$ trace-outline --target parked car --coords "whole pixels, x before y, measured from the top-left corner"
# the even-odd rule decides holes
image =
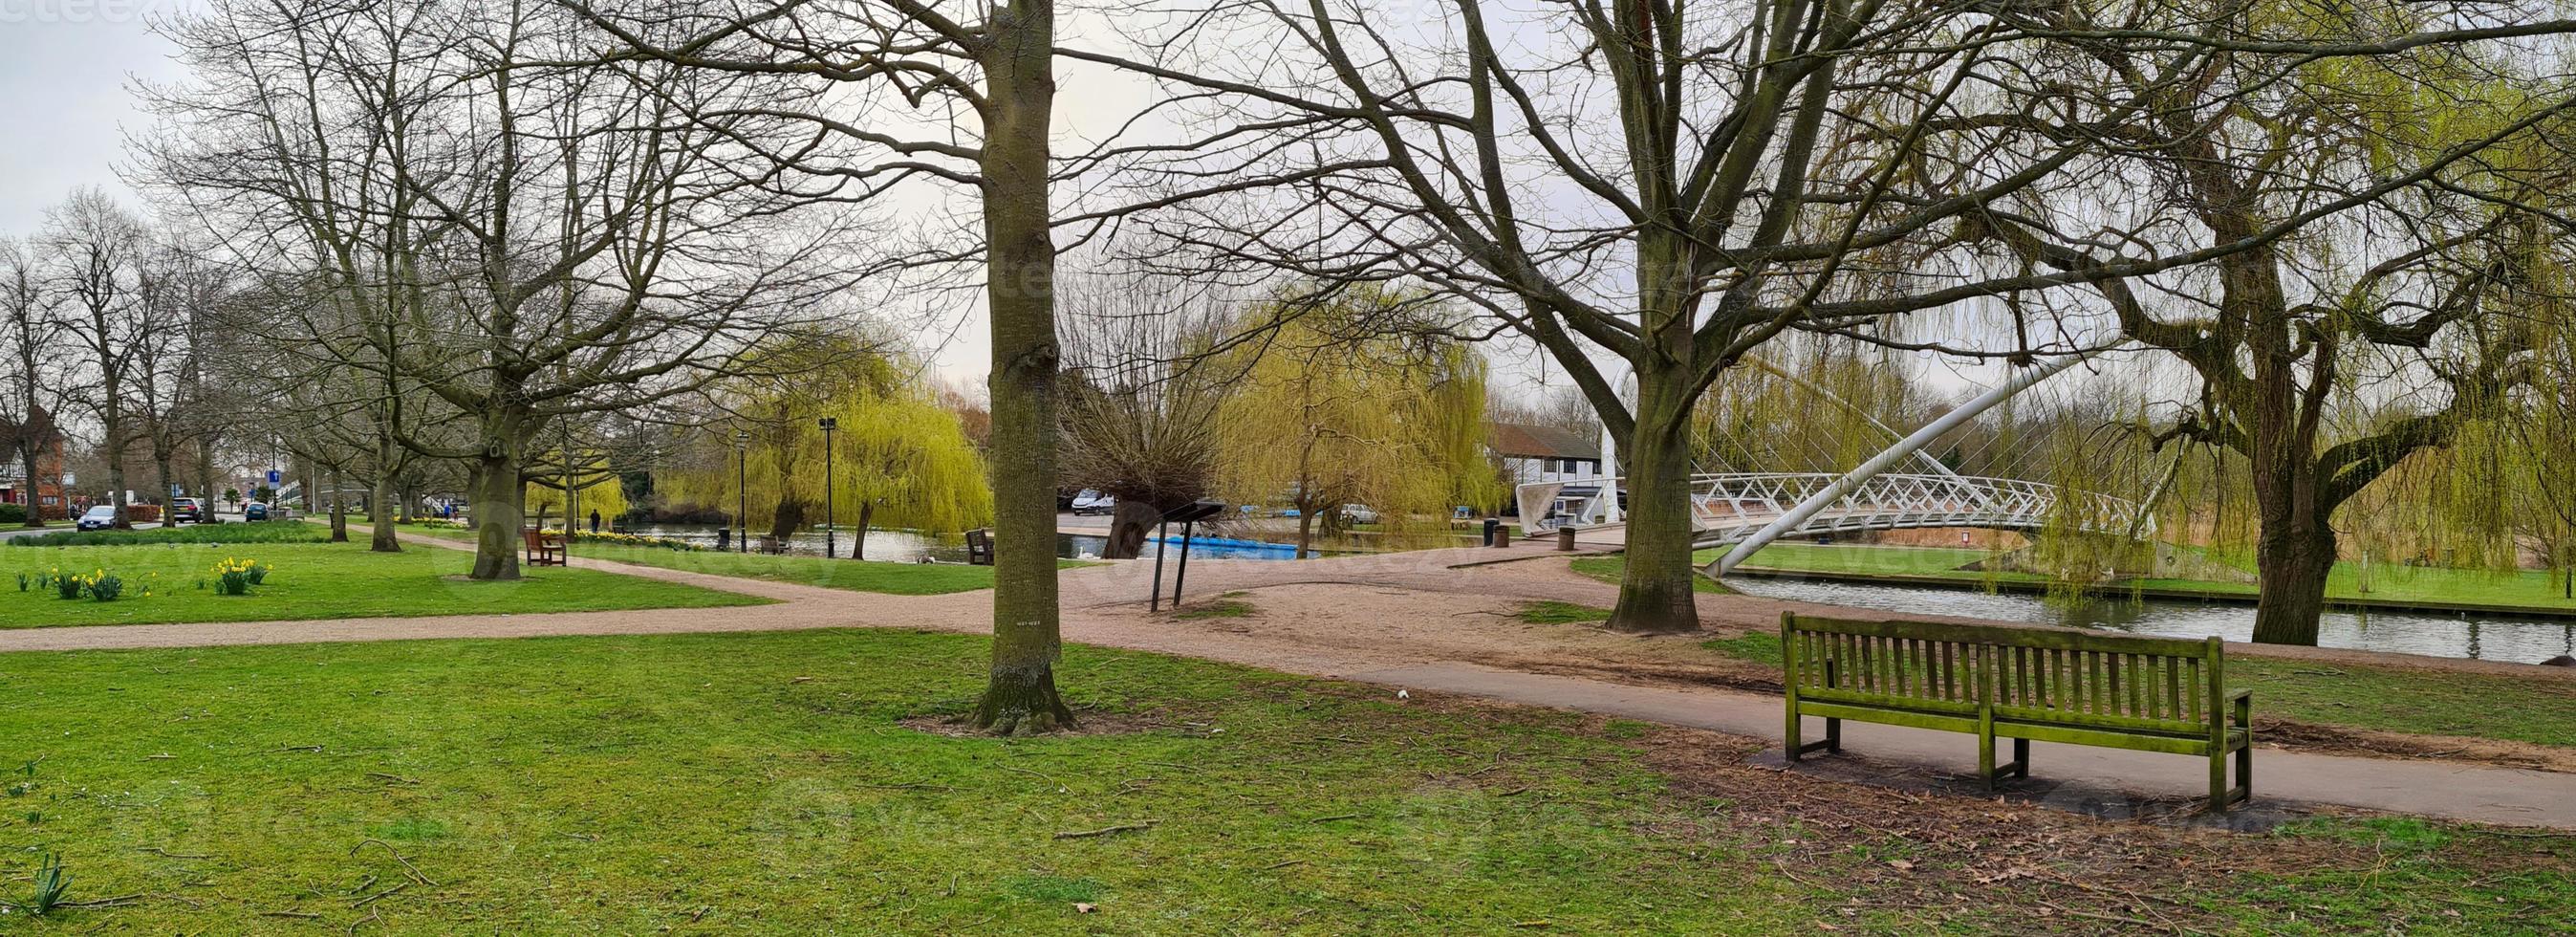
[[[1084,490],[1075,496],[1070,507],[1071,512],[1076,515],[1093,514],[1108,514],[1114,512],[1116,505],[1116,498],[1094,490]]]
[[[77,521],[76,528],[81,531],[105,530],[114,527],[116,512],[112,506],[100,505],[89,508]]]
[[[269,505],[257,502],[250,502],[244,505],[244,521],[265,521],[269,519]]]
[[[1353,524],[1375,524],[1379,522],[1380,516],[1374,509],[1362,504],[1346,504],[1341,507],[1341,512],[1346,522]]]
[[[199,499],[187,497],[178,497],[171,500],[168,513],[168,520],[174,526],[180,523],[204,523],[207,518],[205,508]]]

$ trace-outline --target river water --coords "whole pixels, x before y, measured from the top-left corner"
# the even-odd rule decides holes
[[[1740,576],[1728,580],[1729,587],[1757,596],[1886,611],[2095,628],[2161,636],[2195,638],[2213,635],[2236,641],[2250,640],[2254,609],[2250,604],[2102,597],[2057,602],[2035,595],[1821,580]],[[2530,663],[2576,652],[2576,618],[2534,618],[2491,615],[2329,609],[2320,622],[2320,646]]]
[[[963,534],[930,535],[918,531],[873,529],[866,534],[863,558],[872,561],[965,563],[967,555]],[[1293,546],[1230,540],[1212,543],[1204,537],[1189,550],[1195,559],[1241,559],[1286,560],[1296,558]],[[684,540],[712,549],[718,541],[718,528],[711,525],[659,525],[634,529],[638,534]],[[1097,558],[1104,544],[1104,536],[1058,534],[1057,556],[1069,559]],[[787,552],[794,555],[824,556],[827,543],[825,535],[818,530],[792,535]],[[834,556],[852,557],[855,531],[844,529],[833,535]],[[1171,558],[1177,560],[1180,537],[1170,537]],[[1154,546],[1149,543],[1146,557],[1151,559]],[[754,547],[765,537],[755,534]],[[1318,551],[1319,555],[1336,555],[1331,551]]]

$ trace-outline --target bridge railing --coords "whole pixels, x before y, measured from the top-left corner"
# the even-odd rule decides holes
[[[2014,479],[1950,475],[1883,473],[1862,482],[1826,509],[1807,519],[1793,535],[1846,531],[1946,527],[1971,527],[2031,530],[2049,526],[2117,534],[2153,531],[2152,519],[2140,524],[2137,502],[2094,492],[2070,491],[2049,483]],[[1783,516],[1791,507],[1832,487],[1842,476],[1831,473],[1728,473],[1692,477],[1692,522],[1702,547],[1735,542]],[[1566,526],[1596,526],[1609,522],[1608,501],[1624,479],[1602,478],[1522,485],[1518,492],[1524,528],[1538,533]]]

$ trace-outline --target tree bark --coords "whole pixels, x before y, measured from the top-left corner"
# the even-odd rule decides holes
[[[350,542],[346,525],[345,488],[345,474],[343,470],[335,466],[331,472],[334,490],[331,497],[329,520],[331,531],[330,542],[339,543]],[[308,490],[308,503],[314,493]]]
[[[469,497],[477,538],[477,552],[470,578],[477,580],[514,580],[520,578],[519,560],[524,512],[524,492],[516,443],[493,442],[470,464]]]
[[[25,443],[21,451],[23,477],[27,487],[25,499],[26,514],[22,526],[29,528],[41,528],[46,526],[43,516],[44,507],[39,493],[41,476],[39,472],[42,449],[37,442]],[[68,499],[68,492],[60,491],[58,486],[57,493],[60,498]]]
[[[370,552],[396,553],[402,550],[396,534],[396,520],[393,504],[397,499],[395,485],[389,473],[380,468],[374,475],[368,509],[368,519],[371,526]]]
[[[2318,643],[2319,624],[2329,574],[2336,560],[2337,538],[2333,530],[2322,523],[2291,529],[2266,529],[2259,540],[2257,558],[2260,589],[2253,634],[2256,643],[2314,646]]]
[[[1620,595],[1607,627],[1633,633],[1671,633],[1697,630],[1690,497],[1691,458],[1687,438],[1689,379],[1682,369],[1670,366],[1637,370],[1639,394],[1634,431],[1619,453],[1629,500],[1625,515],[1626,548]]]
[[[856,528],[853,533],[851,560],[864,560],[864,551],[866,539],[872,519],[873,502],[863,501],[861,505],[861,514]]]
[[[993,334],[991,379],[995,513],[994,645],[988,685],[972,717],[973,726],[999,734],[1034,734],[1073,725],[1075,715],[1062,700],[1052,672],[1061,650],[1054,521],[1057,444],[1056,382],[1060,359],[1054,309],[1055,250],[1051,240],[1049,137],[1053,97],[1053,0],[1015,0],[993,7],[978,54],[986,73],[985,142],[980,156],[987,255],[988,305]]]

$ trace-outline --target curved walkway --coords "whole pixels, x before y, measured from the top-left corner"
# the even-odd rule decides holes
[[[1192,563],[1189,594],[1202,600],[1225,592],[1259,590],[1263,614],[1253,619],[1178,620],[1144,613],[1152,563],[1117,563],[1063,574],[1064,638],[1079,643],[1203,658],[1409,689],[1587,711],[1759,737],[1777,737],[1780,707],[1777,697],[1703,686],[1647,685],[1583,676],[1594,651],[1632,653],[1691,639],[1639,638],[1568,626],[1524,625],[1506,614],[1519,601],[1538,598],[1607,606],[1616,589],[1544,564],[1471,565],[1554,556],[1545,546],[1504,549],[1461,548],[1295,562],[1215,561]],[[880,595],[576,558],[577,566],[767,597],[780,604],[708,611],[700,609],[270,622],[47,628],[0,632],[0,652],[425,639],[748,631],[873,627],[989,633],[988,592],[916,597]],[[2490,823],[2576,829],[2576,775],[2489,766],[2265,750],[2257,759],[2260,797]],[[2204,765],[2188,758],[2039,743],[2032,752],[2046,802],[2184,801],[2205,789]],[[1849,724],[1846,748],[1875,760],[1954,775],[1973,769],[1975,747],[1961,735]],[[1759,628],[1793,604],[1739,597],[1703,602],[1712,625]],[[406,536],[408,544],[463,549],[450,541]],[[2355,652],[2295,651],[2297,657],[2353,658]]]

